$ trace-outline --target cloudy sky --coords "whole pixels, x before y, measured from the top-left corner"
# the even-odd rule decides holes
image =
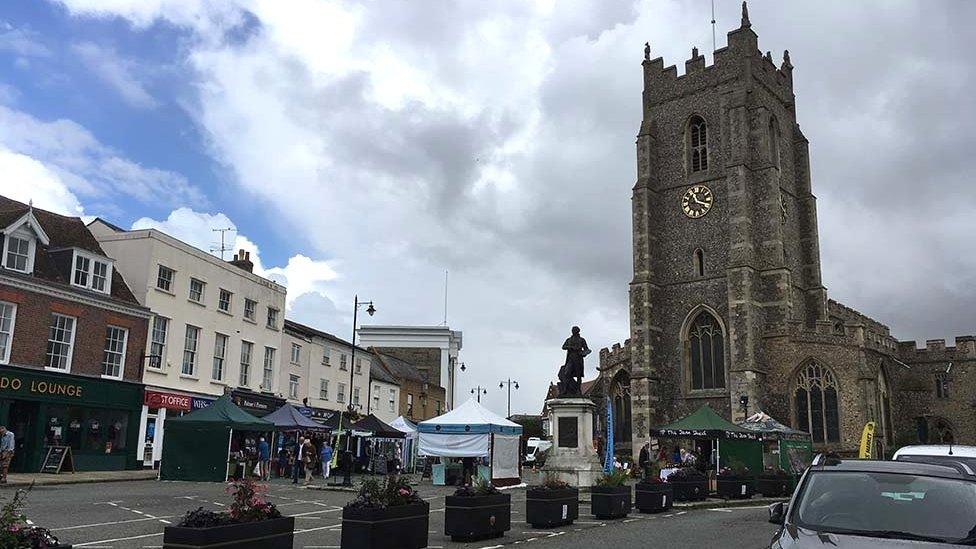
[[[479,384],[491,387],[484,403],[503,412],[506,398],[496,385],[503,376],[520,381],[512,410],[537,412],[570,325],[580,324],[592,348],[607,346],[628,337],[627,286],[630,276],[630,190],[636,174],[632,148],[639,123],[643,42],[681,71],[693,45],[711,57],[710,6],[706,0],[421,2],[341,2],[253,0],[5,0],[0,7],[0,193],[63,213],[103,217],[125,227],[155,226],[207,250],[218,242],[213,228],[236,227],[236,246],[256,251],[262,272],[289,286],[289,317],[349,337],[353,294],[375,300],[378,323],[437,324],[443,322],[445,270],[449,271],[449,324],[464,331],[463,359],[470,369],[458,381],[459,392]],[[976,265],[971,158],[976,144],[972,29],[976,3],[955,1],[895,2],[784,2],[754,0],[749,11],[763,51],[792,53],[799,123],[811,143],[814,192],[818,197],[824,278],[832,296],[890,325],[899,339],[941,338],[976,332]],[[739,21],[739,2],[715,0],[718,47]],[[595,354],[587,363],[588,378],[596,366]]]

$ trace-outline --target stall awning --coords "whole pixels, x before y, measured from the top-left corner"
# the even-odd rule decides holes
[[[351,426],[356,431],[363,431],[372,433],[372,436],[380,438],[404,438],[404,433],[387,424],[371,413]]]
[[[522,434],[522,426],[503,418],[484,407],[473,398],[471,398],[460,406],[440,416],[419,423],[417,427],[420,433],[448,434],[482,434],[489,433],[513,435]]]
[[[407,438],[416,439],[418,435],[417,426],[402,416],[400,416],[390,423],[390,426],[404,433]]]
[[[307,417],[299,410],[291,404],[287,404],[268,415],[264,416],[263,420],[274,423],[276,429],[284,431],[302,430],[315,431],[324,431],[329,430],[322,424]]]
[[[664,438],[718,439],[760,440],[759,434],[731,423],[720,416],[713,410],[706,404],[693,413],[677,421],[659,428],[652,428],[649,436]]]
[[[215,401],[209,407],[198,410],[184,416],[167,418],[167,426],[171,424],[224,426],[237,430],[262,431],[269,431],[274,429],[274,424],[270,422],[247,413],[233,403],[229,395],[224,395]]]
[[[808,441],[812,438],[808,433],[791,428],[779,422],[763,412],[760,411],[737,425],[751,431],[759,433],[762,438],[769,440],[787,440]]]

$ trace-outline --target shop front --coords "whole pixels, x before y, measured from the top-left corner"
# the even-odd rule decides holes
[[[139,468],[139,463],[132,449],[138,445],[143,388],[139,383],[41,371],[14,366],[4,366],[0,375],[0,422],[15,434],[16,450],[10,471],[34,472],[39,470],[49,446],[70,446],[75,470],[118,470]]]
[[[208,407],[215,399],[211,398],[171,392],[152,388],[146,388],[143,398],[139,431],[139,440],[143,441],[140,452],[137,457],[142,463],[143,467],[152,468],[157,468],[161,459],[164,435],[164,425],[167,417],[178,417],[196,410]]]
[[[270,394],[260,393],[248,390],[234,389],[231,393],[231,398],[234,404],[248,413],[259,418],[269,414],[279,409],[285,404],[285,400]]]

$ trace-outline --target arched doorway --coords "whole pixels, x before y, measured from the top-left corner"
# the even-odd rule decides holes
[[[620,370],[612,378],[608,392],[608,396],[613,407],[614,435],[614,445],[621,450],[628,448],[632,440],[631,421],[630,378],[628,373],[624,370]]]

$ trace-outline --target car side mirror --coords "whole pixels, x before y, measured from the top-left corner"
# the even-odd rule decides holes
[[[788,504],[783,502],[779,502],[768,506],[769,516],[768,522],[773,524],[784,525],[785,519],[788,509]]]

